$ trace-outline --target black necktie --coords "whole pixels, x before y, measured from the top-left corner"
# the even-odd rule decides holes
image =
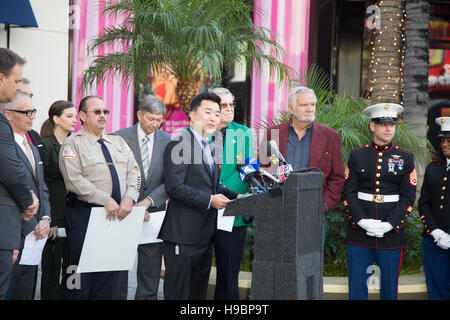
[[[105,139],[101,138],[97,140],[101,145],[102,151],[104,155],[106,161],[111,174],[113,188],[112,186],[112,192],[111,197],[118,203],[116,204],[120,204],[121,197],[120,190],[120,185],[117,172],[115,167],[113,163],[111,155],[108,149],[104,143],[104,140]]]

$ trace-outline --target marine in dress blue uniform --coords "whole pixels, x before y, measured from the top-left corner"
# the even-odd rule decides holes
[[[415,199],[417,180],[413,154],[391,143],[394,133],[398,115],[404,110],[399,104],[383,103],[370,106],[364,110],[365,114],[371,117],[372,121],[370,127],[374,134],[373,142],[352,151],[345,169],[345,182],[343,194],[344,203],[349,223],[346,240],[347,246],[347,258],[349,289],[349,298],[363,300],[368,298],[369,277],[372,273],[374,261],[375,265],[376,276],[380,276],[380,299],[397,299],[398,282],[403,250],[407,244],[404,228],[407,219],[412,210]]]
[[[420,218],[424,226],[423,237],[423,253],[426,282],[429,299],[436,300],[450,300],[450,195],[450,172],[449,168],[450,164],[450,117],[440,117],[435,120],[437,124],[441,126],[441,133],[437,136],[440,140],[439,151],[439,159],[432,162],[427,166],[425,173],[419,200],[419,210]]]

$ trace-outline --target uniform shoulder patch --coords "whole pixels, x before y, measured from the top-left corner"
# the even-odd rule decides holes
[[[67,146],[64,146],[62,154],[64,160],[65,159],[75,159],[75,152],[71,146],[69,145],[65,145]]]
[[[412,172],[411,172],[409,176],[409,180],[411,184],[411,185],[416,186],[417,186],[417,175],[415,167]]]
[[[349,170],[348,163],[345,168],[345,172],[344,170],[345,176],[345,180],[347,180],[349,176]]]

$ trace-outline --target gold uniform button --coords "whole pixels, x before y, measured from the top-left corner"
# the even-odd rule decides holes
[[[376,181],[376,185],[379,185],[381,183],[378,181]]]
[[[381,169],[381,166],[379,165],[378,164],[377,169]]]
[[[446,187],[444,186],[443,185],[442,190],[446,190]]]
[[[378,153],[378,156],[382,156],[383,155],[380,151],[380,153]]]
[[[377,160],[381,163],[383,160],[381,159]]]
[[[377,172],[376,177],[380,177],[380,173],[378,173]]]
[[[443,181],[447,181],[447,177],[445,177],[444,176]]]
[[[365,170],[363,169],[361,169],[361,172],[365,172]]]
[[[379,188],[376,188],[376,191],[377,193],[381,191],[380,190]]]
[[[442,201],[444,198],[443,194],[440,198]]]
[[[440,209],[443,209],[443,205],[440,205]]]

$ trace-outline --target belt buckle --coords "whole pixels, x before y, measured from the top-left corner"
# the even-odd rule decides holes
[[[378,194],[374,194],[373,197],[373,202],[378,203],[384,203],[384,195]]]

